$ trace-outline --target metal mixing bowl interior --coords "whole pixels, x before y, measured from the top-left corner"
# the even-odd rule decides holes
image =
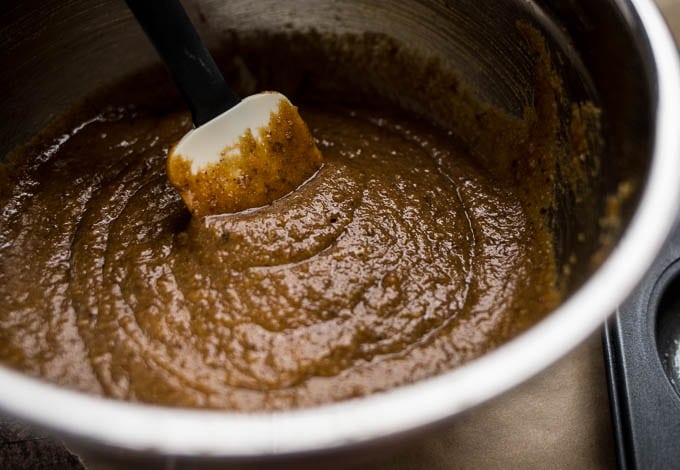
[[[388,392],[318,408],[267,414],[244,414],[166,408],[119,402],[71,392],[0,367],[0,410],[51,429],[75,443],[94,447],[135,450],[140,453],[237,459],[299,455],[402,437],[446,420],[511,388],[546,367],[591,334],[634,286],[652,260],[671,227],[680,196],[676,179],[680,171],[680,136],[674,126],[680,121],[680,75],[675,46],[652,0],[558,2],[514,0],[482,2],[472,0],[363,2],[354,0],[232,1],[186,1],[186,6],[207,42],[216,46],[230,31],[269,30],[309,30],[338,33],[381,32],[418,51],[437,56],[474,86],[480,99],[517,116],[533,100],[532,55],[517,27],[518,20],[532,25],[544,35],[569,102],[593,101],[602,109],[603,137],[598,175],[591,180],[593,197],[579,206],[573,194],[562,192],[552,221],[559,264],[570,264],[570,275],[563,277],[568,294],[564,303],[545,320],[510,342],[457,370]],[[56,116],[97,89],[156,61],[156,56],[122,2],[73,0],[66,2],[52,0],[1,5],[0,44],[0,156],[24,142]],[[632,193],[620,210],[621,227],[601,264],[590,262],[601,246],[602,228],[599,221],[607,207],[608,196],[616,193],[622,182],[631,182]]]

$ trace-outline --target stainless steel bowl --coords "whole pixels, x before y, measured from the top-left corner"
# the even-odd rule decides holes
[[[671,228],[680,196],[677,180],[680,170],[680,71],[672,38],[651,0],[554,1],[506,0],[483,2],[476,0],[369,1],[349,0],[245,1],[193,0],[185,3],[208,42],[216,45],[229,30],[277,30],[313,28],[330,32],[383,32],[416,49],[437,55],[477,87],[480,98],[516,114],[532,100],[531,57],[516,27],[517,20],[527,21],[544,33],[570,101],[595,100],[602,109],[604,145],[601,156],[601,170],[592,182],[592,197],[580,206],[565,196],[555,222],[556,253],[563,263],[571,253],[579,256],[567,283],[568,297],[560,307],[532,329],[494,351],[458,369],[433,378],[376,395],[312,409],[262,414],[247,414],[176,409],[119,402],[69,391],[0,367],[0,408],[3,412],[50,429],[76,447],[112,453],[123,450],[138,456],[173,456],[223,462],[283,461],[377,447],[381,443],[394,443],[454,418],[459,413],[498,395],[534,375],[581,342],[597,328],[641,278]],[[82,0],[3,2],[0,14],[0,155],[29,138],[55,116],[96,89],[156,60],[155,54],[121,2]],[[634,190],[621,212],[622,230],[604,261],[595,266],[587,262],[599,248],[600,223],[607,199],[623,181],[632,181]],[[587,233],[586,242],[577,240],[576,233]]]

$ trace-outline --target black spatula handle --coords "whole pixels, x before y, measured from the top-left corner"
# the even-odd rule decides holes
[[[191,110],[193,121],[197,127],[226,111],[240,102],[240,97],[227,86],[223,77],[212,57],[203,43],[181,4],[178,0],[125,0],[128,6],[135,16],[170,71],[177,85],[187,101]]]

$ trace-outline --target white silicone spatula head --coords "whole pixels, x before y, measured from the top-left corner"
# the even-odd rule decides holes
[[[290,101],[282,94],[270,92],[251,96],[242,100],[227,86],[220,72],[178,0],[151,1],[147,0],[127,0],[128,5],[160,54],[187,101],[191,110],[195,128],[184,137],[170,153],[168,163],[168,176],[193,214],[200,216],[228,212],[234,212],[267,204],[291,191],[311,176],[321,166],[321,156],[307,127]]]
[[[187,133],[171,151],[168,158],[168,177],[194,214],[203,215],[234,212],[267,204],[295,189],[312,175],[320,167],[322,158],[309,130],[296,109],[284,95],[274,92],[266,92],[247,97],[234,107],[203,125]]]

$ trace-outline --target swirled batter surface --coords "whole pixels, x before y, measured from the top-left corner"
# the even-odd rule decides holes
[[[554,81],[545,80],[522,118],[509,117],[477,102],[456,77],[443,72],[437,61],[409,55],[387,38],[370,35],[327,39],[305,35],[290,40],[293,67],[276,67],[292,75],[274,76],[266,65],[279,61],[281,37],[267,40],[261,48],[250,39],[225,54],[236,59],[226,75],[261,89],[280,89],[296,101],[325,159],[321,169],[301,187],[264,207],[227,215],[191,216],[166,176],[167,151],[190,128],[190,119],[160,75],[137,76],[84,102],[0,165],[0,360],[4,365],[70,388],[123,400],[169,405],[255,411],[306,407],[382,391],[441,373],[479,356],[534,324],[558,303],[555,258],[549,226],[556,168],[557,125]],[[537,78],[549,76],[548,61],[537,60]],[[354,99],[341,87],[364,93]],[[325,98],[346,97],[343,106]]]
[[[71,132],[47,140],[18,172],[21,176],[3,202],[0,234],[0,358],[14,367],[71,387],[121,399],[185,406],[256,410],[307,406],[383,390],[444,371],[482,354],[540,317],[555,301],[549,243],[543,243],[516,196],[469,162],[451,136],[415,120],[368,110],[307,108],[302,111],[326,160],[317,174],[299,189],[266,207],[237,214],[192,218],[168,182],[164,171],[167,150],[190,126],[186,114],[150,115],[136,109],[108,109],[85,122],[71,122]]]

